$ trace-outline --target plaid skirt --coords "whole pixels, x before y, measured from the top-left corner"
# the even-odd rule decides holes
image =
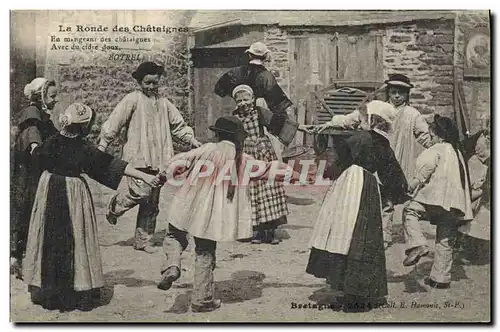
[[[285,217],[289,212],[287,206],[283,184],[279,183],[273,183],[269,184],[267,180],[250,181],[249,188],[249,194],[251,202],[252,214],[252,222],[254,226],[272,221],[277,222],[276,226],[287,222]],[[244,143],[243,151],[256,159],[268,162],[278,159],[275,152],[269,137],[265,136],[261,137],[255,137],[247,138]]]

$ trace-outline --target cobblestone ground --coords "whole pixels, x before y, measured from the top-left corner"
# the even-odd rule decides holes
[[[160,276],[160,268],[163,256],[161,250],[153,255],[135,251],[131,246],[137,208],[131,211],[121,218],[115,227],[105,222],[104,209],[111,191],[90,180],[95,202],[100,234],[100,240],[106,284],[100,306],[90,311],[75,310],[70,312],[49,311],[31,303],[26,285],[11,276],[11,320],[17,322],[35,321],[66,322],[296,322],[432,322],[447,321],[464,322],[490,321],[490,265],[466,265],[454,264],[451,289],[445,290],[432,289],[423,284],[423,278],[430,272],[432,256],[425,258],[415,267],[406,268],[401,264],[404,257],[404,240],[402,234],[400,217],[396,214],[394,229],[396,243],[387,250],[387,264],[389,293],[388,300],[395,308],[379,308],[366,313],[349,314],[327,309],[310,308],[302,309],[294,308],[294,304],[332,303],[336,298],[322,280],[305,273],[309,252],[308,243],[314,222],[327,188],[288,187],[290,215],[288,224],[279,228],[279,236],[284,240],[277,247],[265,244],[257,245],[239,242],[217,244],[217,266],[215,270],[216,294],[223,302],[223,306],[213,313],[192,313],[189,308],[193,274],[193,249],[192,242],[183,256],[183,267],[182,276],[168,292],[155,288]],[[161,246],[165,225],[165,217],[174,189],[166,187],[162,193],[161,211],[157,228],[157,244]],[[431,247],[434,239],[434,229],[427,225],[426,230],[428,240]],[[424,305],[437,304],[439,308],[416,308],[412,303]]]

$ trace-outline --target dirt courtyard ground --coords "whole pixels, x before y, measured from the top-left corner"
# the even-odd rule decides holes
[[[90,311],[75,310],[70,312],[49,311],[31,303],[27,287],[20,281],[11,276],[11,320],[15,322],[479,322],[490,321],[490,265],[454,265],[451,288],[447,290],[432,289],[423,284],[423,278],[430,272],[432,257],[425,258],[415,267],[406,268],[402,264],[405,249],[400,217],[395,220],[394,231],[396,243],[387,251],[387,265],[389,294],[388,299],[389,307],[376,309],[366,313],[347,314],[340,311],[312,308],[315,303],[333,303],[334,295],[323,281],[305,273],[309,253],[308,243],[314,222],[327,188],[287,187],[290,213],[288,223],[280,228],[279,235],[283,240],[280,245],[274,246],[266,244],[256,245],[239,242],[217,244],[217,265],[215,270],[216,296],[224,302],[220,309],[211,313],[192,313],[189,308],[193,273],[193,248],[191,243],[183,256],[182,276],[169,292],[156,289],[163,257],[162,251],[151,255],[143,252],[134,251],[131,245],[137,208],[120,218],[116,226],[109,225],[104,218],[105,208],[111,191],[89,180],[93,192],[98,221],[100,242],[106,283],[103,292],[101,305]],[[165,216],[172,196],[175,191],[172,187],[165,187],[162,191],[161,213],[158,219],[156,239],[159,247],[164,236]],[[434,239],[433,227],[426,226],[427,237],[431,247]],[[416,305],[428,305],[437,304],[438,308],[417,308]],[[299,303],[307,307],[299,309]]]

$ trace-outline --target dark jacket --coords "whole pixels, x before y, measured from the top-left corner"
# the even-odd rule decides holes
[[[333,150],[329,150],[327,163],[328,167],[324,176],[335,180],[341,173],[352,165],[357,165],[372,173],[377,173],[379,179],[381,183],[381,195],[390,199],[396,204],[405,202],[408,198],[406,195],[408,188],[407,180],[396,158],[388,140],[381,135],[373,131],[360,131],[346,139],[338,142]]]
[[[230,70],[219,79],[215,86],[215,93],[222,97],[231,96],[234,88],[239,85],[244,84],[248,85],[253,89],[255,99],[263,97],[271,112],[269,114],[264,110],[259,113],[261,121],[266,126],[270,133],[278,137],[285,145],[289,144],[295,135],[298,125],[296,122],[289,118],[286,109],[293,104],[278,84],[272,73],[267,70],[264,66],[255,64],[248,64]]]
[[[29,106],[20,112],[18,120],[18,133],[15,139],[14,148],[12,152],[11,168],[11,224],[13,239],[12,237],[11,248],[15,255],[22,255],[27,234],[32,207],[38,184],[41,173],[41,169],[36,160],[30,153],[30,149],[31,143],[37,143],[40,147],[46,139],[57,132],[51,120],[49,115],[34,106]]]

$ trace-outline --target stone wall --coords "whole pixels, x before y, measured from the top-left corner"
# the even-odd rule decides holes
[[[270,62],[267,66],[276,78],[278,83],[287,94],[289,94],[289,48],[287,32],[281,29],[277,26],[270,26],[265,31],[265,38],[264,43],[267,45],[271,52],[271,57]]]
[[[472,135],[479,130],[479,121],[480,117],[486,114],[491,114],[491,95],[490,97],[491,82],[490,78],[480,78],[464,77],[465,41],[465,36],[470,30],[480,28],[490,29],[490,19],[488,11],[462,11],[457,13],[455,35],[455,53],[454,62],[457,78],[463,85],[468,113],[467,115],[470,122],[470,126],[469,130]]]
[[[175,11],[45,11],[38,13],[36,26],[37,32],[37,75],[53,79],[59,84],[61,105],[66,105],[74,101],[84,102],[98,113],[89,138],[95,141],[99,133],[102,122],[106,120],[113,109],[124,96],[138,87],[131,74],[142,61],[156,61],[165,65],[166,75],[162,80],[160,94],[169,98],[185,116],[188,123],[192,122],[188,101],[190,82],[188,75],[188,55],[187,43],[188,31],[176,32],[133,32],[132,27],[136,25],[146,26],[148,25],[184,28],[188,25],[190,17],[185,12]],[[109,27],[107,32],[78,32],[76,25]],[[97,38],[95,42],[62,42],[66,38]],[[53,49],[55,38],[61,38],[57,46],[69,46],[69,50]],[[112,32],[114,26],[129,27],[129,31]],[[123,134],[113,145],[116,152],[124,137]],[[71,32],[60,31],[59,25],[72,28]],[[89,45],[98,45],[97,49],[84,49]],[[118,46],[120,50],[106,48]],[[76,43],[79,49],[71,48]],[[58,109],[59,113],[64,106]],[[119,43],[116,38],[121,38]]]
[[[453,59],[454,25],[453,20],[440,20],[438,21],[421,21],[413,23],[389,26],[384,30],[384,71],[385,75],[396,73],[407,75],[415,86],[411,93],[411,104],[424,114],[436,113],[446,116],[453,117]]]
[[[407,75],[415,85],[411,95],[412,104],[424,114],[436,113],[453,117],[453,78],[454,20],[433,20],[377,26],[367,26],[363,29],[383,35],[384,56],[383,61],[384,76],[395,73],[399,73]],[[288,34],[286,28],[281,28],[277,26],[269,26],[266,30],[265,42],[271,50],[271,61],[268,66],[283,89],[289,93],[289,55]],[[315,35],[333,35],[335,28],[308,29]],[[341,27],[342,31],[349,33],[349,27]]]

